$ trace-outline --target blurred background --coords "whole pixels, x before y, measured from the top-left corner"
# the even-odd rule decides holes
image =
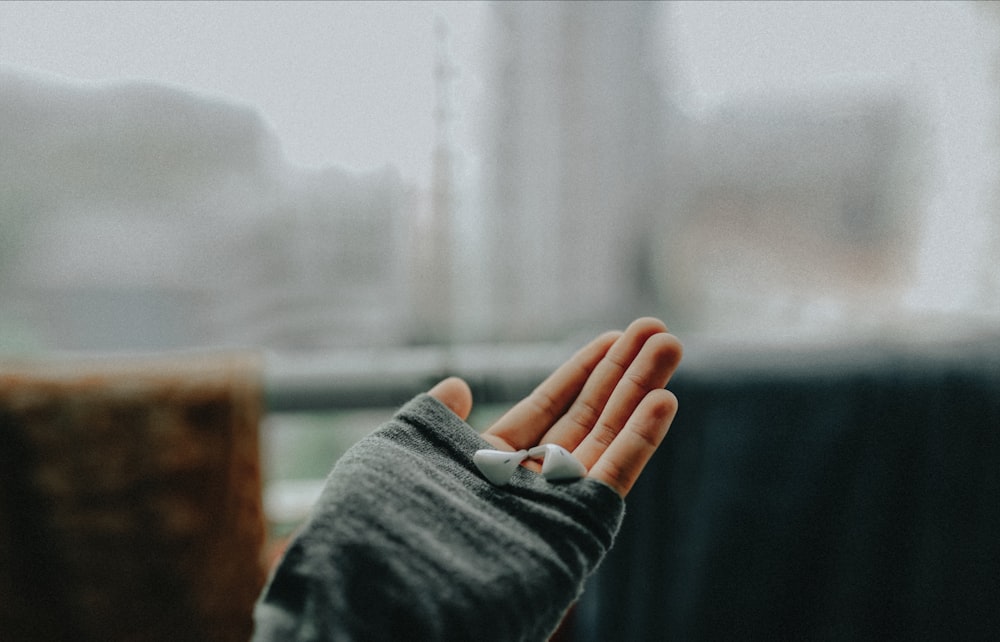
[[[997,198],[999,13],[991,3],[483,3],[12,3],[0,6],[0,292],[0,350],[6,354],[58,350],[121,351],[232,345],[290,351],[427,344],[559,340],[620,326],[638,314],[662,315],[674,330],[768,341],[910,331],[942,318],[995,319],[1000,311]]]
[[[584,3],[0,2],[0,357],[245,348],[267,354],[270,416],[265,434],[274,520],[295,524],[336,454],[379,422],[393,405],[447,373],[464,374],[483,401],[507,404],[592,334],[647,314],[662,317],[689,347],[680,381],[706,409],[737,402],[709,393],[730,373],[782,370],[766,393],[795,387],[797,372],[822,378],[849,370],[866,382],[900,379],[881,367],[962,337],[979,346],[1000,329],[1000,9],[988,2],[861,3],[645,2]],[[705,434],[693,449],[707,462],[734,448]],[[701,630],[681,615],[669,625],[676,634]],[[793,406],[843,401],[793,396]],[[478,419],[484,424],[501,406],[486,403]],[[696,465],[685,481],[714,479]],[[851,397],[866,385],[844,377]],[[801,418],[796,434],[807,441],[809,420]],[[664,573],[684,580],[676,563]],[[915,372],[941,371],[921,361]]]

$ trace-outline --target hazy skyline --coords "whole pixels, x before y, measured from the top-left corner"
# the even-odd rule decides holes
[[[428,175],[433,139],[434,18],[439,15],[449,23],[452,53],[461,73],[456,90],[460,118],[471,122],[480,106],[489,17],[489,2],[23,2],[0,2],[0,62],[77,80],[104,81],[137,78],[165,82],[251,105],[274,127],[290,161],[308,165],[338,164],[361,169],[395,163],[406,177],[423,184]],[[998,25],[982,18],[989,12],[973,3],[756,3],[662,2],[662,28],[667,38],[658,63],[683,105],[697,111],[736,95],[760,95],[778,91],[816,91],[858,81],[927,85],[941,83],[951,96],[968,95],[996,48],[991,39]]]
[[[392,165],[416,186],[428,186],[434,139],[434,19],[439,14],[449,23],[452,55],[461,72],[456,83],[456,137],[469,163],[466,168],[473,186],[483,95],[490,12],[488,3],[108,2],[0,2],[0,63],[84,82],[138,78],[168,83],[258,109],[275,134],[290,162],[309,166],[336,165],[360,170]],[[1000,168],[996,142],[1000,117],[996,87],[998,12],[979,3],[693,3],[662,4],[661,25],[666,37],[657,63],[672,100],[695,115],[728,100],[832,91],[848,86],[896,87],[928,124],[928,156],[923,211],[921,263],[912,296],[915,304],[944,309],[968,309],[982,293],[981,278],[996,232],[992,210]]]

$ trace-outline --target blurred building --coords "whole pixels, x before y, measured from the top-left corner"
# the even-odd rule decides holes
[[[391,169],[359,173],[330,168],[297,171],[288,179],[280,199],[262,218],[234,230],[233,237],[219,247],[226,252],[226,263],[231,266],[214,284],[213,324],[218,341],[285,350],[395,345],[405,342],[412,317],[408,297],[408,216],[414,205],[397,172]]]
[[[410,316],[406,294],[406,216],[413,206],[397,173],[389,169],[362,174],[330,169],[301,169],[288,166],[271,131],[253,109],[167,87],[135,83],[109,85],[77,84],[0,71],[0,125],[4,143],[0,148],[0,297],[0,351],[46,350],[158,350],[210,346],[245,346],[282,349],[399,344]]]
[[[435,142],[432,154],[432,172],[430,189],[415,202],[407,236],[408,270],[407,297],[413,314],[406,332],[408,342],[418,344],[446,344],[455,340],[459,330],[457,321],[458,255],[456,244],[457,200],[454,170],[455,155],[453,126],[455,117],[453,85],[459,71],[450,49],[450,30],[445,19],[438,15],[435,20],[436,53],[434,70],[435,86],[435,108],[434,112]]]
[[[485,234],[489,274],[486,297],[491,326],[486,333],[500,339],[551,338],[574,332],[619,325],[637,314],[657,311],[646,274],[648,227],[663,198],[664,121],[668,118],[649,62],[657,37],[656,4],[641,2],[587,3],[568,2],[522,3],[493,4],[491,110],[483,154]]]
[[[484,164],[488,299],[493,336],[500,339],[551,338],[575,331],[619,326],[640,313],[664,316],[675,330],[728,332],[754,325],[785,330],[829,321],[840,322],[864,309],[888,310],[910,275],[920,211],[918,130],[904,98],[888,87],[856,86],[843,91],[737,100],[709,113],[693,115],[677,110],[673,87],[650,64],[662,57],[659,39],[666,37],[656,3],[552,3],[499,3],[493,7],[493,89]]]
[[[657,230],[656,272],[664,298],[679,304],[672,311],[672,321],[683,327],[720,332],[747,329],[784,332],[823,326],[856,327],[860,320],[876,325],[895,309],[893,303],[912,274],[920,206],[918,129],[903,98],[890,90],[861,90],[732,102],[688,124],[683,185],[672,196],[679,205],[669,223]]]
[[[244,107],[153,84],[139,83],[106,84],[74,83],[2,69],[0,100],[0,212],[3,238],[0,290],[5,304],[0,312],[0,344],[6,349],[151,350],[203,344],[213,336],[206,313],[208,298],[205,280],[217,266],[213,260],[231,222],[250,215],[272,187],[278,144],[256,113]]]

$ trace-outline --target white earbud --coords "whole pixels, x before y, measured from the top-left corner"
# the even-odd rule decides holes
[[[502,486],[508,483],[517,467],[527,458],[543,459],[542,474],[549,482],[574,480],[584,477],[588,470],[565,448],[555,444],[544,444],[531,449],[514,452],[486,449],[479,450],[474,453],[473,461],[482,474],[494,485]]]
[[[542,474],[549,481],[565,481],[578,479],[584,477],[587,471],[581,462],[562,446],[550,443],[535,447],[528,451],[528,456],[532,458],[543,457]]]
[[[482,474],[494,485],[501,486],[507,484],[518,466],[528,457],[528,451],[524,450],[512,452],[486,449],[482,449],[475,452],[473,461]]]

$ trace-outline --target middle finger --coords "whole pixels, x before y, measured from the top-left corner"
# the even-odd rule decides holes
[[[575,449],[594,428],[617,385],[650,337],[666,332],[666,327],[661,321],[651,318],[642,318],[631,323],[622,336],[616,341],[593,371],[574,401],[543,438],[541,443],[556,443],[571,451]]]
[[[574,452],[575,456],[589,469],[612,443],[642,401],[651,391],[661,389],[665,386],[680,360],[681,348],[679,341],[671,334],[661,333],[651,337],[646,341],[638,355],[618,381],[599,418]]]

